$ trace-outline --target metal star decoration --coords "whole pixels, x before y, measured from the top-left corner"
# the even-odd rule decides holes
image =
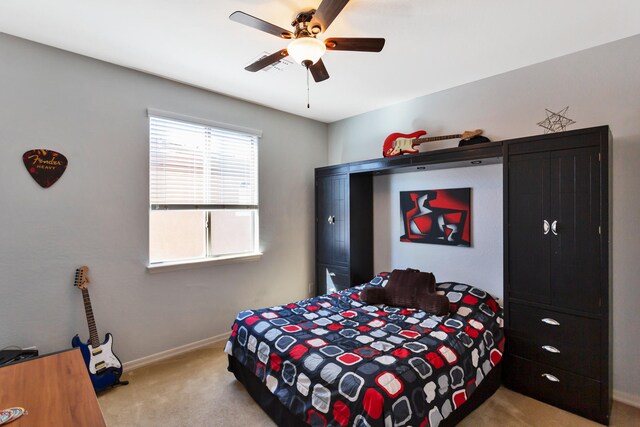
[[[546,119],[542,121],[537,123],[537,124],[545,129],[544,133],[547,133],[561,131],[565,131],[567,126],[577,123],[566,116],[569,106],[567,106],[559,112],[553,112],[545,108],[546,114]]]

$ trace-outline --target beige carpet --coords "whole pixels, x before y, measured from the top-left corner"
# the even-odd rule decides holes
[[[109,427],[182,426],[204,427],[225,426],[271,426],[275,425],[250,397],[233,375],[226,370],[227,358],[222,350],[223,343],[125,373],[123,377],[131,384],[104,392],[98,398]],[[516,393],[502,387],[491,398],[458,425],[467,427],[490,426],[585,426],[598,426],[598,424]],[[614,401],[611,423],[614,427],[630,426],[640,427],[640,410]]]

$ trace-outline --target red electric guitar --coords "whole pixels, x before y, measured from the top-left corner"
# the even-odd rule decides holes
[[[460,138],[464,141],[475,137],[481,135],[483,131],[479,128],[474,131],[466,131],[462,134],[457,134],[434,137],[419,138],[428,132],[421,130],[410,134],[392,133],[386,138],[383,145],[383,157],[389,157],[398,156],[405,153],[415,154],[420,150],[413,148],[425,142],[446,140],[449,139]]]

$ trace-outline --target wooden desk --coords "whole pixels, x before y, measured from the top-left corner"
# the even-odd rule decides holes
[[[106,425],[79,348],[59,353],[38,358],[0,368],[0,409],[12,407],[23,407],[29,413],[10,423],[9,427],[40,426],[85,426],[98,427]]]

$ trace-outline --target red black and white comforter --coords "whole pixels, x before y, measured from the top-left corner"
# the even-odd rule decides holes
[[[483,290],[464,284],[448,282],[437,284],[437,290],[449,297],[451,312],[446,316],[434,316],[422,311],[381,305],[373,306],[360,301],[359,293],[366,286],[385,286],[389,275],[383,272],[368,283],[342,291],[280,306],[240,312],[235,321],[225,351],[257,376],[280,401],[302,420],[313,426],[436,426],[457,408],[463,404],[487,374],[502,358],[504,339],[502,327],[502,309],[492,297]]]

